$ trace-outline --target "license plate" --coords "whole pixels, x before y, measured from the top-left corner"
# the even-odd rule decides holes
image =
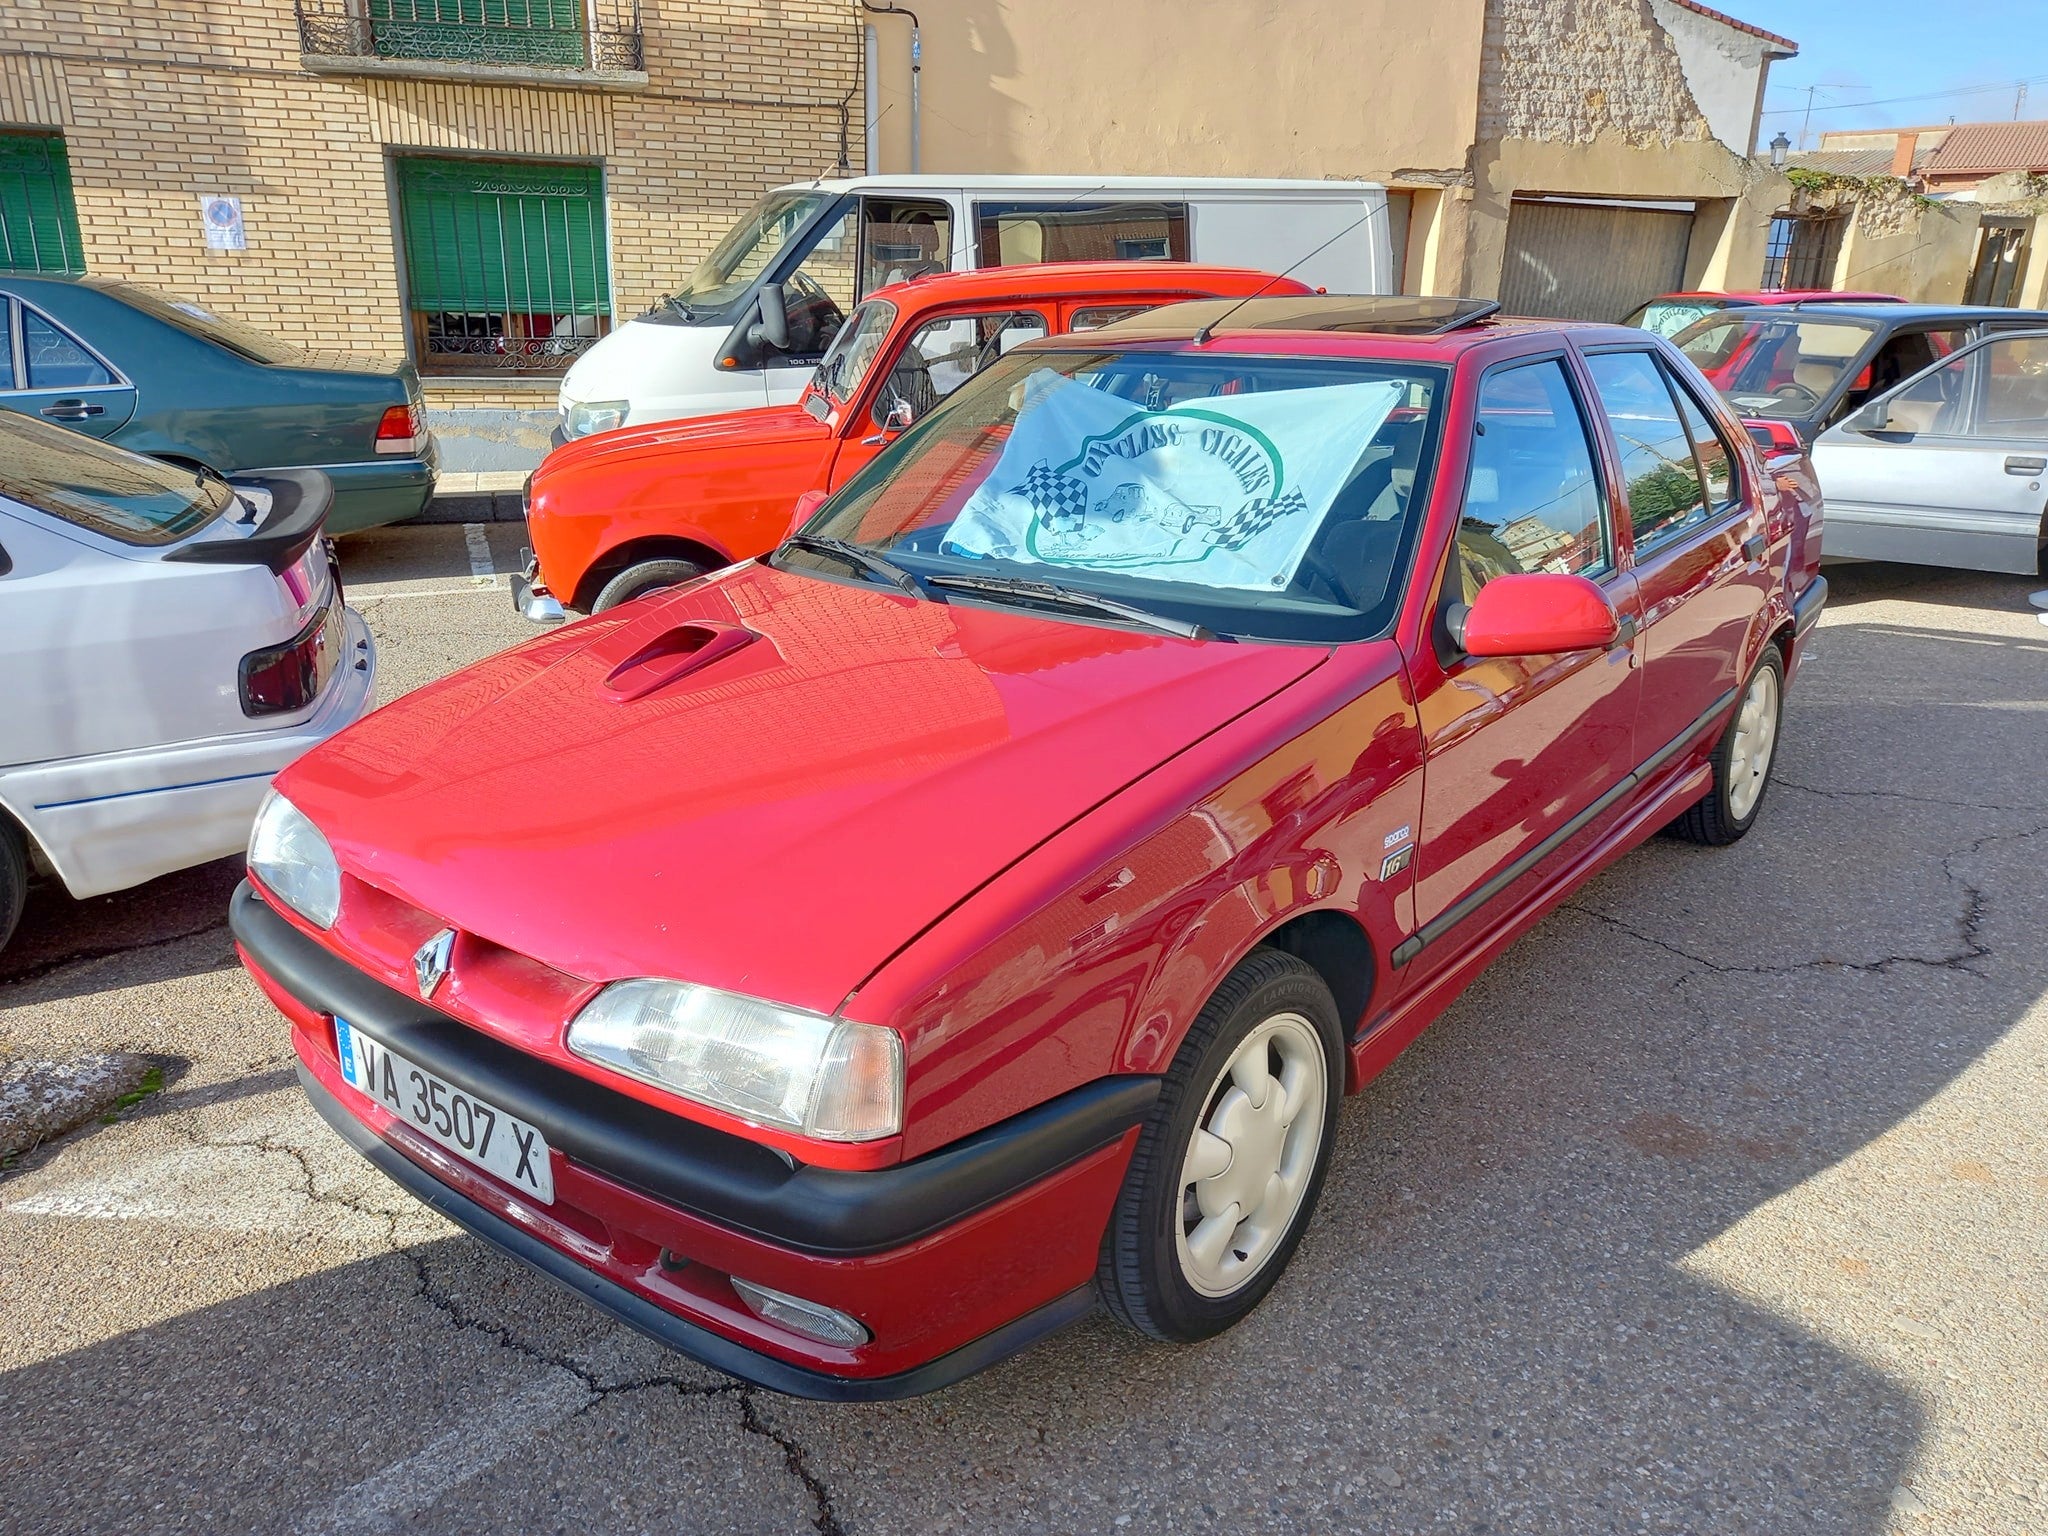
[[[554,1195],[549,1149],[539,1129],[467,1093],[412,1062],[337,1016],[335,1026],[339,1061],[348,1083],[432,1140],[544,1204],[553,1204]]]

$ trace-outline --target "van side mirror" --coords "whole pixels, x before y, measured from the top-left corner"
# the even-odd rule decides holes
[[[1610,647],[1621,635],[1621,621],[1605,592],[1591,580],[1580,575],[1540,572],[1497,576],[1485,584],[1469,606],[1461,605],[1448,616],[1451,635],[1465,653],[1479,658],[1546,655]]]
[[[748,341],[758,347],[765,346],[787,352],[790,342],[788,317],[784,291],[780,284],[763,284],[755,302],[759,317],[748,329]]]

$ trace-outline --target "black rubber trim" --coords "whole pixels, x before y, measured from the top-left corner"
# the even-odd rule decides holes
[[[162,555],[166,561],[207,564],[264,565],[276,574],[287,570],[321,537],[334,495],[331,479],[320,470],[282,470],[238,477],[239,482],[263,487],[271,493],[272,505],[254,535],[191,541]]]
[[[670,1312],[596,1272],[449,1187],[357,1120],[300,1062],[296,1064],[303,1090],[329,1125],[393,1181],[423,1203],[667,1347],[746,1382],[793,1396],[835,1402],[892,1401],[944,1388],[1052,1334],[1090,1312],[1097,1302],[1093,1286],[1082,1286],[941,1357],[906,1372],[875,1378],[842,1377],[780,1361]]]
[[[1793,603],[1793,614],[1795,638],[1804,636],[1818,620],[1828,597],[1829,586],[1826,577],[1817,574]]]
[[[1524,875],[1682,751],[1706,727],[1728,711],[1738,695],[1732,688],[1649,758],[1547,838],[1421,928],[1393,950],[1392,964],[1403,966]]]
[[[687,1211],[785,1247],[832,1257],[895,1249],[968,1216],[1116,1140],[1141,1121],[1159,1094],[1158,1077],[1105,1077],[909,1162],[869,1172],[791,1165],[768,1147],[673,1115],[512,1047],[367,976],[288,923],[244,881],[234,894],[230,916],[234,936],[263,971],[306,1006],[344,1019],[468,1092],[539,1127],[551,1145],[576,1162]]]

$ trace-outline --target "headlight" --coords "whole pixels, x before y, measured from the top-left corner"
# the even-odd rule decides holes
[[[631,403],[627,400],[576,402],[568,406],[564,414],[564,433],[569,439],[617,429],[625,424]]]
[[[321,928],[331,927],[338,913],[341,875],[330,845],[318,828],[284,797],[272,789],[260,807],[250,838],[247,862],[264,886],[298,913]]]
[[[567,1032],[568,1049],[587,1060],[759,1124],[831,1141],[866,1141],[895,1134],[901,1129],[903,1066],[900,1037],[893,1031],[682,982],[638,978],[610,984],[579,1012]]]

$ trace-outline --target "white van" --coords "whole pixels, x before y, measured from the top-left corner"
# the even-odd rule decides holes
[[[1392,291],[1392,267],[1385,190],[1369,183],[1289,180],[908,175],[827,180],[775,188],[736,223],[680,289],[597,342],[568,370],[559,394],[561,436],[571,438],[627,425],[794,401],[853,303],[875,288],[927,273],[1049,261],[1174,259],[1265,268],[1338,293],[1377,294]]]

